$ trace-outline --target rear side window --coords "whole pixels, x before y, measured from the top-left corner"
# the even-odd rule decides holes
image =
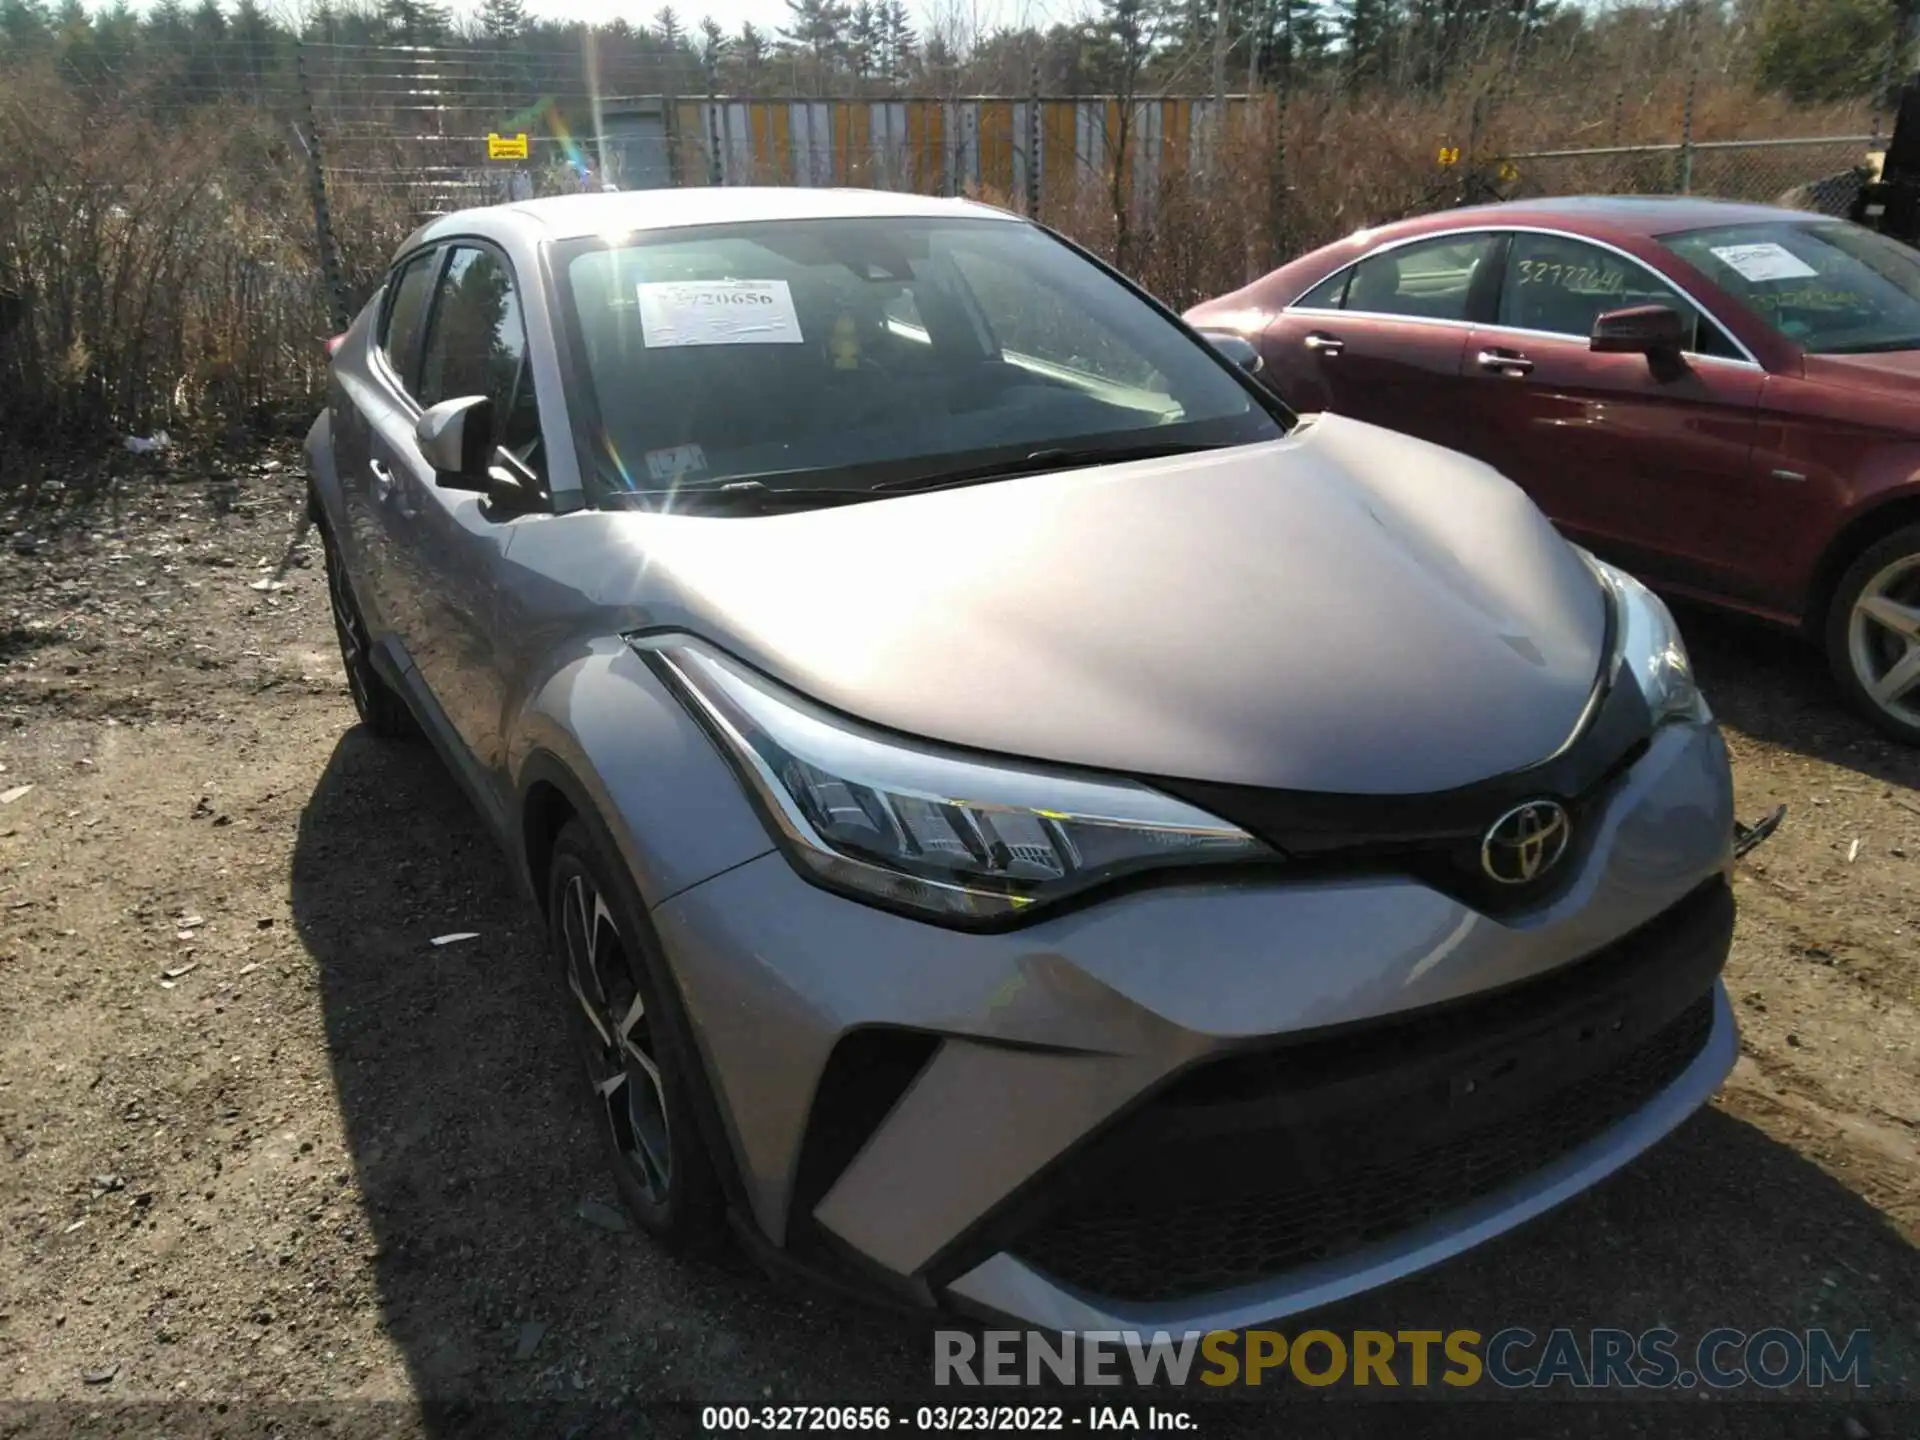
[[[409,390],[415,386],[419,348],[438,250],[414,257],[401,268],[392,284],[392,296],[384,316],[379,341],[380,347],[392,368]]]
[[[1451,236],[1401,246],[1371,256],[1355,265],[1343,306],[1347,311],[1463,322],[1469,318],[1469,301],[1476,275],[1492,250],[1494,237],[1485,235]]]
[[[1353,275],[1353,266],[1338,271],[1312,288],[1297,300],[1294,308],[1339,309],[1343,306],[1349,283]]]

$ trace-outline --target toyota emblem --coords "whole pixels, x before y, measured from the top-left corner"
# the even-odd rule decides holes
[[[1503,885],[1520,885],[1534,881],[1552,869],[1563,856],[1571,837],[1571,821],[1565,809],[1555,801],[1543,799],[1523,803],[1502,814],[1487,830],[1481,846],[1481,868],[1490,879]]]

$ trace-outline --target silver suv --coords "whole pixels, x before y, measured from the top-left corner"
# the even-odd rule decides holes
[[[676,1243],[710,1238],[726,1218],[763,1253],[928,1305],[1059,1328],[1226,1329],[1375,1286],[1473,1245],[1583,1189],[1653,1143],[1707,1099],[1735,1060],[1735,1027],[1719,978],[1733,923],[1729,762],[1667,610],[1639,584],[1563,542],[1513,484],[1461,455],[1349,419],[1293,417],[1224,352],[1096,260],[1033,223],[967,202],[845,191],[717,189],[561,198],[450,215],[417,232],[333,354],[329,403],[307,442],[342,648],[361,718],[383,735],[423,730],[471,794],[543,913],[616,1176],[637,1219]]]

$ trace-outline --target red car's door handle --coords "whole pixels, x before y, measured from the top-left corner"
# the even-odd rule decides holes
[[[1527,375],[1534,368],[1533,362],[1517,352],[1490,349],[1479,352],[1477,361],[1481,369],[1517,377]]]
[[[1323,331],[1314,331],[1304,337],[1303,343],[1308,350],[1330,357],[1337,356],[1344,350],[1344,341],[1339,337]]]

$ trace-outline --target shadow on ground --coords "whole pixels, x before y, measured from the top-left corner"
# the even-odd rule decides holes
[[[1920,752],[1887,738],[1843,703],[1819,652],[1797,636],[1749,618],[1676,602],[1674,610],[1707,698],[1725,728],[1858,772],[1889,785],[1920,788]]]
[[[695,1263],[668,1257],[638,1235],[605,1233],[576,1215],[582,1199],[613,1203],[567,1037],[559,991],[541,968],[538,935],[494,846],[437,760],[423,747],[383,743],[356,729],[340,739],[302,815],[292,873],[294,917],[317,966],[338,1103],[377,1251],[375,1279],[385,1327],[402,1350],[429,1428],[439,1434],[688,1434],[696,1403],[834,1403],[1023,1398],[1000,1392],[932,1392],[930,1339],[910,1323],[765,1278],[742,1262]],[[1870,1328],[1884,1375],[1919,1375],[1920,1262],[1880,1214],[1816,1167],[1746,1123],[1709,1111],[1620,1177],[1523,1231],[1439,1270],[1315,1318],[1338,1329],[1670,1326],[1691,1339],[1714,1326]],[[1456,1405],[1448,1417],[1322,1404],[1311,1419],[1313,1434],[1433,1432],[1440,1421],[1478,1435],[1509,1429],[1502,1410]],[[1840,1434],[1798,1406],[1715,1409],[1665,1403],[1655,1416],[1684,1417],[1690,1435]],[[1276,1434],[1275,1391],[1235,1404],[1197,1386],[1171,1402],[1201,1409],[1207,1434]],[[1624,1411],[1593,1417],[1571,1404],[1528,1408],[1531,1435],[1619,1434]],[[434,949],[429,937],[474,930],[480,939]],[[1143,1397],[1058,1395],[1079,1414],[1089,1402]],[[1305,1397],[1354,1399],[1346,1388]]]

